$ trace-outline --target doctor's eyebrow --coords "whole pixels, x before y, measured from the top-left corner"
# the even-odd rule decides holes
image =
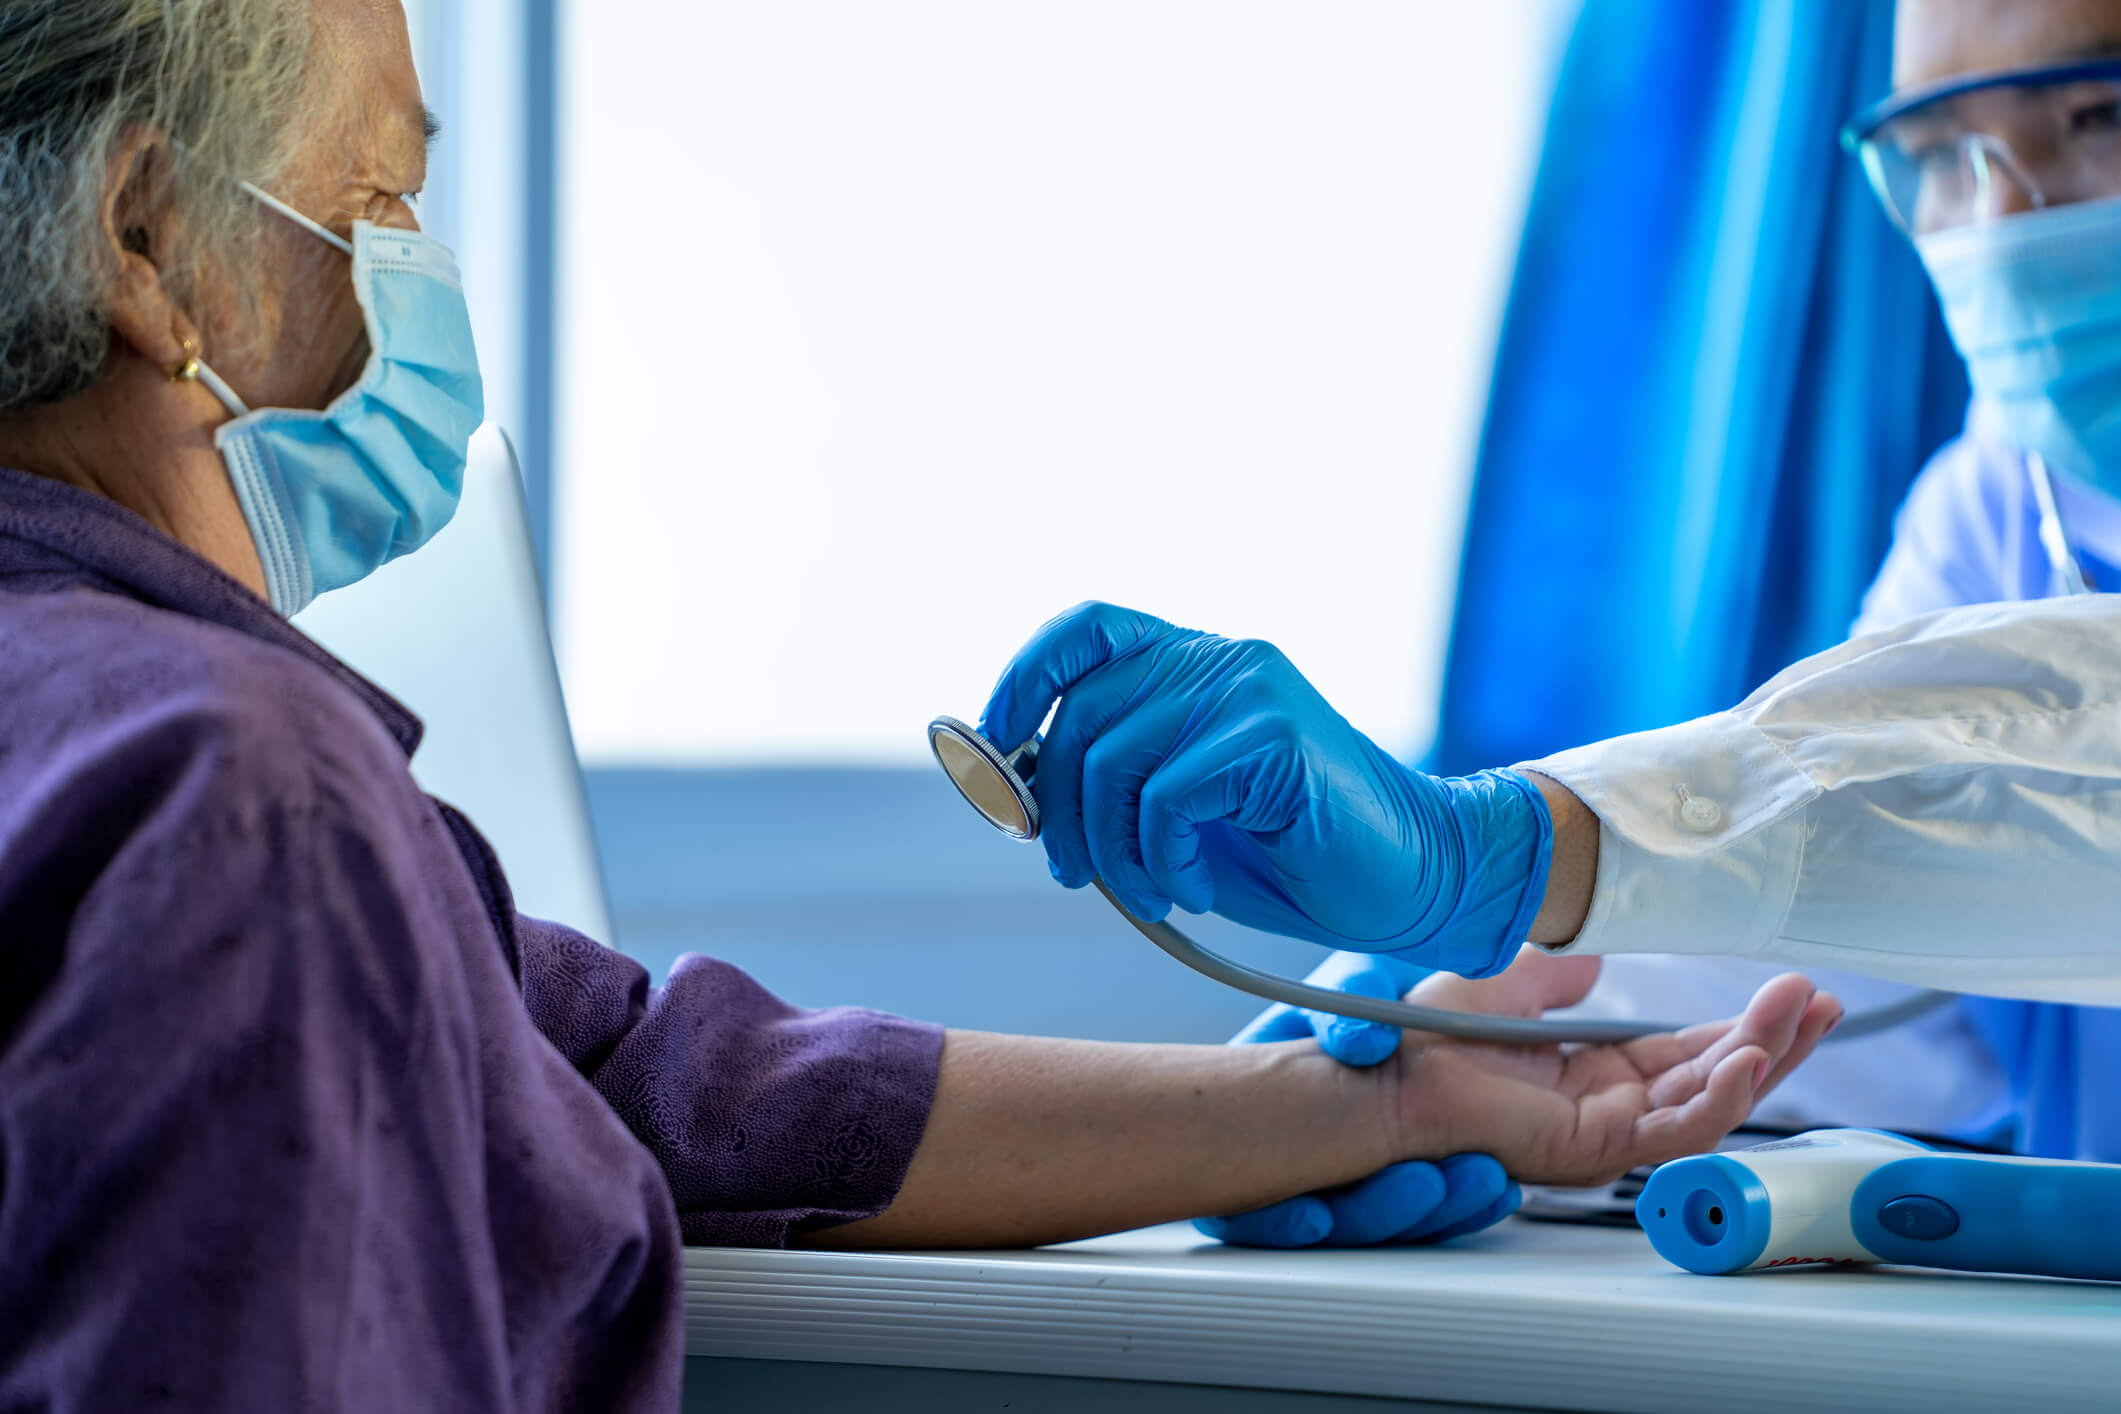
[[[423,139],[430,154],[442,134],[443,126],[438,116],[431,107],[422,107],[422,123]]]

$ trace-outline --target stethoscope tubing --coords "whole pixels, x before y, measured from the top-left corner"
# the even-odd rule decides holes
[[[2038,513],[2038,536],[2050,565],[2052,581],[2066,597],[2094,593],[2069,546],[2067,532],[2060,512],[2051,474],[2042,456],[2037,453],[2027,453],[2025,461]]]
[[[1100,878],[1093,885],[1138,932],[1171,957],[1213,980],[1256,997],[1301,1008],[1466,1040],[1506,1044],[1617,1043],[1685,1029],[1682,1024],[1637,1020],[1570,1019],[1554,1020],[1492,1016],[1334,991],[1245,966],[1205,948],[1168,922],[1146,922],[1123,905]],[[1930,1012],[1953,1000],[1950,993],[1924,991],[1895,1003],[1849,1015],[1826,1039],[1839,1041],[1883,1032]]]

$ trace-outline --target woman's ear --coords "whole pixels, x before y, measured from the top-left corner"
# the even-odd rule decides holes
[[[194,321],[175,303],[164,281],[178,226],[175,204],[169,199],[172,153],[166,137],[143,126],[127,131],[108,162],[101,208],[101,234],[112,275],[106,297],[106,315],[116,339],[138,356],[172,373],[200,350],[200,332]]]

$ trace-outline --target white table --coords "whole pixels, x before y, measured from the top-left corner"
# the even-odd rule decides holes
[[[724,1360],[792,1362],[774,1385],[788,1409],[807,1408],[801,1380],[845,1364],[1379,1396],[1526,1409],[1655,1411],[1841,1409],[1926,1411],[2121,1410],[2121,1286],[1880,1269],[1795,1270],[1728,1279],[1687,1276],[1657,1259],[1639,1233],[1515,1221],[1440,1249],[1280,1253],[1221,1248],[1176,1225],[1032,1252],[863,1255],[699,1248],[687,1252],[687,1353]],[[1039,1384],[1048,1397],[1015,1407],[1158,1407],[1097,1395],[1099,1384]],[[1079,1389],[1082,1397],[1054,1403],[1054,1389]],[[1241,1408],[1228,1398],[1199,1407]]]

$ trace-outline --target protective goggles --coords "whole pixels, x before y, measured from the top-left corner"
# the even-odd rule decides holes
[[[1842,131],[1841,141],[1860,161],[1891,219],[1911,236],[1997,219],[2021,211],[2121,195],[2121,58],[1963,76],[1891,96],[1872,106]]]

